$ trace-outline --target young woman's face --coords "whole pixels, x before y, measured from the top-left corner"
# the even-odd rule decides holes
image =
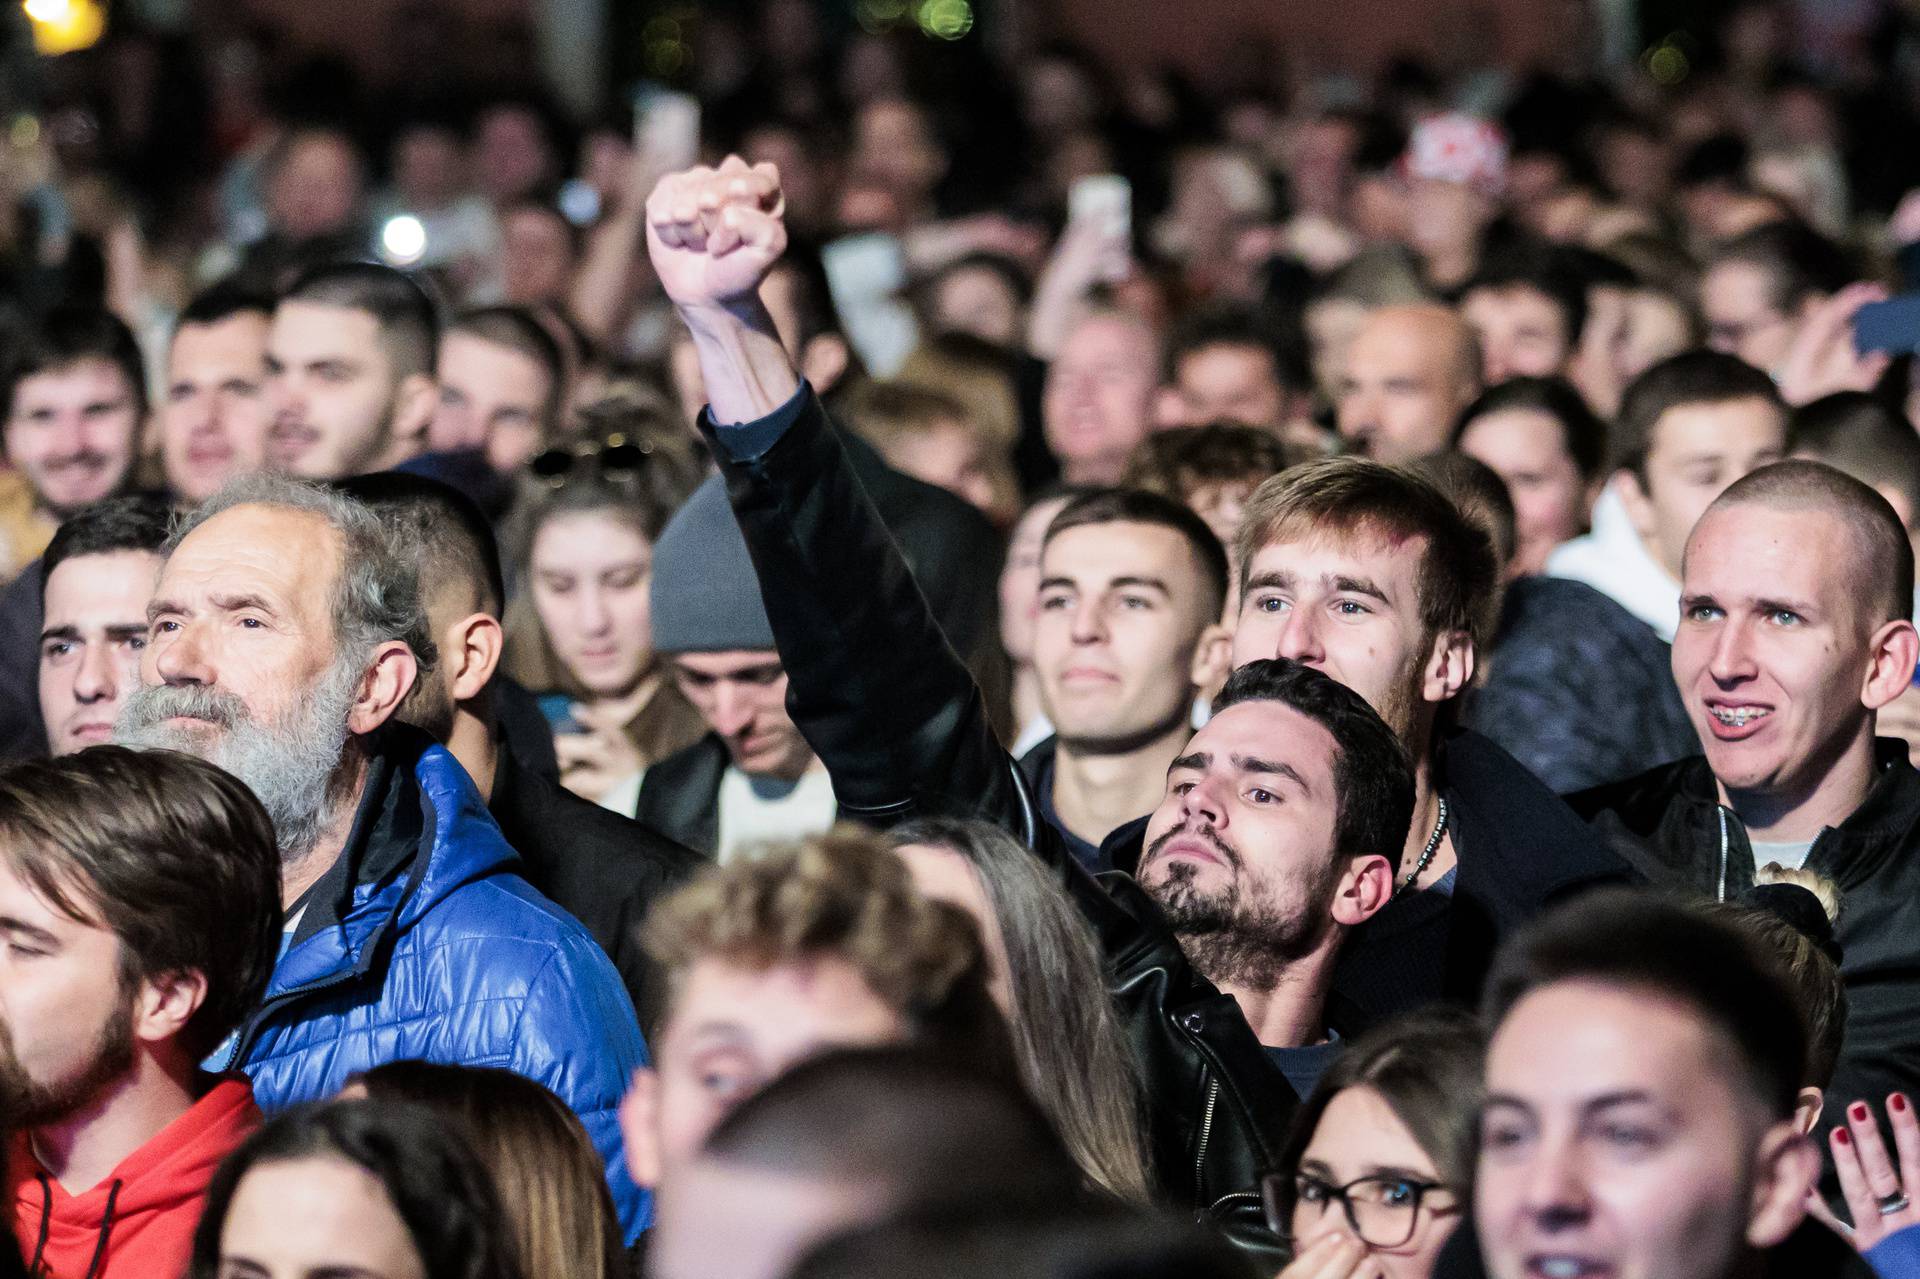
[[[1429,1279],[1441,1249],[1459,1221],[1460,1201],[1450,1189],[1419,1189],[1440,1181],[1433,1162],[1380,1094],[1368,1086],[1354,1086],[1337,1093],[1325,1109],[1301,1158],[1291,1227],[1297,1254],[1333,1232],[1353,1239],[1356,1229],[1341,1204],[1323,1193],[1325,1188],[1346,1188],[1359,1218],[1367,1256],[1358,1273],[1370,1273],[1369,1264],[1389,1279]]]
[[[617,696],[632,690],[653,663],[649,594],[652,558],[652,545],[632,524],[607,511],[583,511],[555,515],[542,523],[535,535],[530,560],[531,593],[543,629],[555,653],[578,683],[595,696]]]
[[[258,1164],[241,1179],[227,1212],[220,1236],[219,1279],[301,1279],[318,1274],[354,1275],[355,1279],[425,1279],[426,1268],[408,1230],[380,1182],[369,1172],[343,1159],[320,1156]]]

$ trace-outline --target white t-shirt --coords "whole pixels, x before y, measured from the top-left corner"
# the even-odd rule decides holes
[[[725,865],[744,847],[773,840],[788,840],[826,831],[835,821],[838,806],[826,768],[817,764],[789,788],[763,779],[756,781],[731,764],[723,774],[719,788],[716,860]]]

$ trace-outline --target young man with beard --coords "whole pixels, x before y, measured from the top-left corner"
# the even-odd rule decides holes
[[[1225,677],[1229,638],[1218,622],[1229,585],[1226,552],[1201,518],[1171,499],[1135,490],[1103,490],[1070,502],[1051,522],[1043,542],[1033,656],[1042,708],[1057,733],[1021,758],[1043,815],[1082,862],[1099,870],[1099,845],[1112,830],[1145,815],[1161,798],[1168,766],[1190,737],[1194,699]]]
[[[1906,531],[1887,501],[1865,485],[1819,463],[1795,461],[1762,468],[1729,487],[1703,515],[1686,546],[1681,624],[1673,645],[1672,668],[1704,754],[1572,798],[1573,805],[1658,886],[1725,899],[1745,891],[1768,862],[1805,868],[1836,882],[1842,898],[1835,933],[1849,1005],[1842,1051],[1828,1093],[1830,1114],[1856,1101],[1876,1105],[1894,1090],[1915,1095],[1920,1086],[1920,781],[1903,742],[1875,738],[1876,712],[1909,689],[1920,647],[1911,616],[1915,559]]]
[[[1027,838],[1072,892],[1114,965],[1113,988],[1145,1072],[1155,1170],[1166,1192],[1266,1252],[1276,1243],[1261,1222],[1257,1175],[1275,1162],[1287,1121],[1330,1038],[1325,999],[1343,936],[1386,904],[1410,819],[1412,780],[1404,748],[1358,695],[1292,662],[1255,662],[1228,681],[1211,720],[1177,758],[1146,829],[1140,877],[1093,881],[1038,816],[1028,786],[992,736],[981,697],[936,625],[809,388],[802,384],[754,292],[785,245],[776,174],[732,160],[665,180],[649,202],[649,243],[656,271],[692,333],[712,403],[702,425],[712,434],[788,681],[793,714],[828,765],[842,812],[886,825],[916,814],[989,815]]]
[[[272,827],[257,801],[231,776],[190,757],[103,746],[54,760],[16,765],[0,774],[0,1112],[14,1131],[5,1151],[5,1203],[10,1231],[29,1250],[30,1272],[46,1279],[130,1279],[181,1274],[214,1168],[261,1122],[246,1078],[203,1074],[199,1062],[258,1002],[273,967],[280,930],[279,860]]]
[[[271,415],[266,454],[268,468],[309,480],[330,480],[390,469],[424,452],[437,400],[435,361],[439,322],[432,302],[421,286],[399,271],[373,263],[345,262],[319,267],[299,277],[278,299],[267,335],[267,391]]]
[[[629,1240],[645,1226],[650,1204],[629,1182],[620,1159],[615,1113],[627,1077],[646,1059],[631,1003],[610,963],[580,925],[536,893],[516,871],[516,859],[460,764],[422,733],[391,721],[418,679],[437,660],[416,572],[378,517],[351,498],[293,481],[259,477],[231,486],[184,522],[170,541],[152,604],[142,687],[125,704],[117,736],[128,744],[182,750],[223,766],[250,786],[273,819],[282,859],[282,899],[290,922],[284,950],[262,1004],[211,1061],[245,1069],[268,1110],[333,1094],[353,1072],[399,1058],[504,1066],[548,1086],[578,1113],[602,1155]]]

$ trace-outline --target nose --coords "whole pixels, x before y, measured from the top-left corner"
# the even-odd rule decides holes
[[[1580,1154],[1573,1140],[1543,1140],[1526,1170],[1523,1203],[1528,1212],[1545,1226],[1565,1226],[1586,1219],[1591,1202]]]
[[[113,700],[117,690],[117,670],[111,654],[105,645],[89,644],[84,648],[73,686],[73,694],[76,701],[84,705]]]
[[[592,585],[579,590],[576,604],[575,621],[582,634],[591,638],[603,636],[611,630],[611,616],[602,592]]]
[[[1106,639],[1108,633],[1099,600],[1083,600],[1075,606],[1070,623],[1070,635],[1075,645],[1086,645],[1100,642]]]
[[[1189,825],[1203,824],[1218,829],[1225,826],[1227,810],[1221,784],[1212,776],[1202,776],[1183,797],[1181,813],[1184,822]]]
[[[1296,607],[1288,611],[1277,635],[1274,656],[1299,662],[1306,665],[1314,665],[1323,661],[1325,656],[1324,647],[1312,609]]]
[[[734,681],[721,680],[714,683],[712,709],[710,713],[710,727],[725,738],[742,734],[751,724],[755,711],[750,693]]]
[[[1745,623],[1730,621],[1720,628],[1714,642],[1709,663],[1709,672],[1715,681],[1724,686],[1731,686],[1753,678],[1758,674],[1752,655],[1749,631]]]
[[[203,644],[193,626],[189,624],[174,632],[158,634],[152,638],[142,663],[142,682],[149,685],[164,684],[171,686],[207,685],[215,682],[214,673]]]

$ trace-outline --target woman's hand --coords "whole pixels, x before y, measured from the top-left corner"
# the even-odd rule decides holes
[[[1920,1118],[1916,1117],[1912,1103],[1902,1092],[1889,1095],[1886,1107],[1898,1160],[1890,1157],[1878,1123],[1866,1103],[1857,1102],[1848,1107],[1847,1126],[1832,1129],[1829,1142],[1842,1192],[1854,1224],[1850,1228],[1833,1220],[1824,1210],[1814,1214],[1834,1226],[1863,1253],[1892,1233],[1920,1223],[1920,1203],[1910,1199],[1910,1193],[1920,1193]]]
[[[1276,1279],[1384,1279],[1385,1271],[1380,1262],[1373,1257],[1365,1244],[1346,1232],[1336,1230],[1319,1236],[1308,1243],[1278,1275]]]
[[[562,785],[578,795],[597,802],[616,787],[642,770],[643,762],[620,724],[604,722],[590,704],[580,703],[574,709],[574,715],[586,728],[587,732],[555,734],[555,746]]]

